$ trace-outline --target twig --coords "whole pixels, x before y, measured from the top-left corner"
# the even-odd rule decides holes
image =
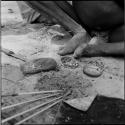
[[[2,124],[8,121],[13,119],[14,118],[25,114],[31,111],[39,108],[52,102],[58,99],[62,98],[62,96],[61,96],[57,98],[52,100],[39,105],[27,110],[22,112],[10,117],[3,120],[2,119]]]
[[[0,52],[1,51],[7,55],[15,58],[25,62],[28,60],[20,55],[15,54],[13,51],[3,48],[0,48]]]
[[[7,80],[13,83],[13,84],[17,84],[15,81],[5,78],[2,77],[2,79]]]

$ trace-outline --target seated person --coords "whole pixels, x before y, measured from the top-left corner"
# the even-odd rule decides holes
[[[65,46],[61,47],[58,53],[58,54],[63,56],[64,55],[74,53],[74,57],[77,58],[81,56],[120,56],[124,56],[124,2],[123,0],[101,1],[88,1],[84,0],[82,1],[72,1],[72,5],[65,1],[25,1],[27,2],[25,3],[38,12],[42,14],[43,12],[47,14],[51,17],[56,19],[60,24],[69,30],[71,30],[73,34],[73,37],[69,40]]]

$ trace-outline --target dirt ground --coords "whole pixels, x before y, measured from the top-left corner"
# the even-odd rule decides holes
[[[49,57],[55,59],[59,66],[59,71],[55,71],[43,72],[36,74],[32,75],[24,76],[20,69],[20,64],[25,63],[21,61],[8,56],[1,52],[2,82],[2,95],[11,94],[22,92],[29,92],[42,90],[57,89],[61,89],[60,85],[70,87],[68,86],[73,86],[75,91],[75,88],[77,92],[78,90],[82,91],[81,101],[76,100],[76,105],[70,101],[70,104],[74,106],[79,109],[84,110],[86,105],[84,105],[84,99],[88,97],[87,101],[91,103],[91,98],[95,95],[101,95],[109,97],[113,97],[117,98],[124,99],[124,59],[120,58],[107,57],[107,58],[102,57],[84,58],[84,57],[76,61],[79,65],[78,67],[73,69],[71,68],[65,67],[61,65],[61,57],[56,53],[61,45],[58,45],[51,42],[52,36],[58,33],[53,30],[50,32],[51,27],[46,26],[43,24],[31,24],[23,25],[23,20],[20,14],[20,12],[15,1],[2,1],[1,4],[2,12],[1,16],[2,28],[1,46],[7,49],[13,50],[15,53],[20,54],[27,58],[29,60],[45,57]],[[105,68],[103,74],[99,77],[95,78],[87,76],[83,72],[83,67],[88,61],[92,60],[96,60],[98,59],[105,63]],[[35,117],[30,120],[26,121],[26,123],[32,123],[39,124],[37,123],[49,124],[54,122],[56,113],[57,113],[59,105],[56,105],[51,109]],[[36,96],[32,96],[10,97],[12,96],[2,98],[2,106],[5,106],[32,99],[37,98],[42,96],[40,95]],[[38,101],[38,102],[20,107],[6,111],[2,113],[2,119],[6,118],[15,114],[19,112],[24,111],[45,101]],[[16,118],[5,124],[10,125],[15,123],[19,121],[29,115],[28,113],[20,117]],[[14,13],[10,13],[8,9],[12,9]],[[78,88],[79,83],[83,87],[79,89]],[[59,85],[59,87],[56,86]]]

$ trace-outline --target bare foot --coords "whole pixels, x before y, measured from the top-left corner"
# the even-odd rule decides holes
[[[83,43],[85,43],[86,45],[87,41],[89,35],[84,31],[85,32],[80,32],[73,36],[73,38],[64,46],[60,48],[58,54],[64,56],[64,55],[73,53],[76,49],[77,47]]]

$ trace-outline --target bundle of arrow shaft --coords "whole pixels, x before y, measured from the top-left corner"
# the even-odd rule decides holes
[[[44,91],[32,92],[22,93],[18,93],[11,95],[2,95],[2,98],[5,98],[9,96],[15,96],[30,95],[46,94],[48,95],[43,96],[40,98],[34,99],[27,101],[25,101],[11,105],[2,107],[2,114],[5,111],[12,109],[25,104],[33,103],[37,101],[44,100],[42,99],[47,99],[51,98],[50,100],[40,104],[29,109],[21,112],[9,117],[2,120],[2,124],[3,124],[15,118],[26,114],[27,113],[31,112],[37,109],[42,108],[42,109],[36,112],[20,121],[15,124],[17,125],[21,124],[30,119],[49,109],[62,101],[64,97],[64,92],[61,90],[51,90],[49,91]]]

